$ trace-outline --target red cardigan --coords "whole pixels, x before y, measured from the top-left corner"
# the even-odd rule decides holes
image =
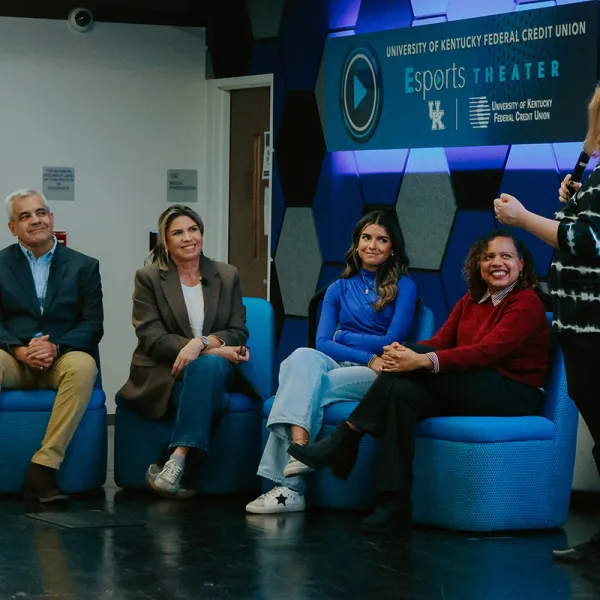
[[[514,290],[495,307],[490,299],[479,305],[468,293],[456,304],[447,321],[431,339],[419,343],[436,348],[441,373],[488,367],[513,380],[536,387],[543,387],[546,381],[551,345],[550,330],[541,299],[533,290]]]

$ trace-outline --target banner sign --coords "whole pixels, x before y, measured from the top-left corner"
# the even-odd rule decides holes
[[[597,75],[597,2],[585,2],[569,5],[390,31],[328,39],[325,51],[326,79],[326,142],[329,151],[372,149],[501,145],[583,140],[587,130],[587,103],[593,94]]]

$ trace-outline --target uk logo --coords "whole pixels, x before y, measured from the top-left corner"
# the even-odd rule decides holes
[[[443,115],[444,117],[445,111],[440,108],[440,100],[436,101],[428,101],[429,109],[429,116],[432,122],[432,130],[443,130],[446,128],[442,120]]]

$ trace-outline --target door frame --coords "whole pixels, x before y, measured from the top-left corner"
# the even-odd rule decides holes
[[[265,87],[270,88],[270,117],[271,145],[273,154],[273,74],[265,74],[252,76],[207,80],[207,138],[206,142],[207,158],[206,198],[210,213],[209,229],[211,238],[210,245],[215,259],[228,262],[229,225],[229,200],[230,188],[229,184],[230,168],[230,92],[234,90]],[[272,166],[269,178],[269,193],[265,198],[265,227],[267,234],[267,299],[270,300],[271,270],[271,246]]]

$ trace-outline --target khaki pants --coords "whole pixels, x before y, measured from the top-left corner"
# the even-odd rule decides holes
[[[42,446],[33,456],[31,461],[57,470],[63,461],[66,449],[72,438],[88,406],[97,374],[97,367],[94,358],[85,352],[75,351],[69,352],[61,356],[45,371],[35,371],[16,360],[10,353],[0,350],[0,389],[57,389],[57,394]]]

